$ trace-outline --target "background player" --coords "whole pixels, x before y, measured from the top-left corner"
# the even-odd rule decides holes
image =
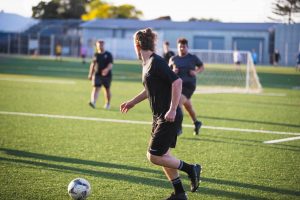
[[[95,108],[96,102],[98,98],[100,89],[101,89],[102,84],[104,87],[104,91],[105,103],[104,107],[105,109],[109,109],[110,107],[111,95],[110,85],[111,87],[112,76],[113,58],[112,54],[104,49],[104,41],[100,40],[96,42],[96,52],[90,65],[89,75],[88,76],[89,80],[92,80],[93,89],[92,90],[89,105],[93,108]]]
[[[177,45],[178,55],[171,57],[169,65],[173,70],[183,81],[182,89],[182,93],[180,101],[180,106],[185,108],[189,114],[189,115],[193,121],[194,125],[194,134],[197,135],[199,134],[199,131],[203,123],[197,119],[196,113],[192,105],[191,98],[196,88],[196,78],[197,74],[203,72],[204,66],[201,60],[197,56],[193,55],[188,52],[188,40],[184,38],[179,38],[177,41]],[[177,133],[181,135],[181,132]]]

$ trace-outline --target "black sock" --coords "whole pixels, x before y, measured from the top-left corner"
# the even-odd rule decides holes
[[[183,161],[180,161],[180,164],[178,168],[180,171],[184,171],[185,172],[189,175],[192,173],[193,167],[192,165],[188,164]]]
[[[175,192],[175,194],[183,193],[185,192],[183,188],[182,181],[181,183],[180,177],[176,177],[178,178],[174,179],[171,181]]]

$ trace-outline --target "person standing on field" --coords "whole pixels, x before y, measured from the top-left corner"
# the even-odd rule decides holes
[[[104,44],[104,40],[100,40],[96,42],[96,52],[90,65],[90,68],[88,78],[90,80],[92,80],[93,90],[92,88],[91,96],[89,104],[92,108],[95,108],[96,102],[98,98],[101,87],[104,86],[104,91],[105,103],[104,108],[106,109],[110,109],[111,94],[111,90],[110,90],[112,78],[113,57],[111,53],[107,51],[105,51]]]
[[[199,186],[200,179],[201,167],[199,164],[189,164],[171,155],[171,148],[175,148],[178,130],[181,126],[182,120],[182,113],[179,107],[179,102],[181,94],[182,81],[168,66],[168,65],[163,58],[154,53],[155,49],[156,34],[149,28],[138,31],[134,34],[134,45],[137,56],[142,62],[142,78],[144,89],[136,96],[130,100],[125,102],[120,105],[120,110],[122,113],[126,113],[135,106],[135,105],[148,98],[153,116],[153,120],[151,136],[148,148],[147,157],[150,162],[154,164],[162,167],[167,179],[173,184],[174,192],[165,200],[187,200],[187,196],[184,189],[179,175],[178,170],[186,172],[190,178],[191,184],[191,191],[195,192]]]
[[[196,78],[197,74],[204,71],[204,65],[202,61],[195,55],[190,54],[188,51],[188,40],[184,38],[178,38],[177,43],[178,55],[171,57],[169,63],[170,68],[183,80],[182,89],[182,93],[180,101],[180,107],[184,106],[192,120],[194,125],[194,134],[199,136],[199,132],[202,125],[202,122],[197,119],[196,113],[192,105],[191,98],[196,88]],[[182,129],[178,134],[181,134]]]
[[[168,63],[170,58],[176,54],[174,52],[170,50],[169,46],[169,42],[167,41],[165,41],[163,45],[163,56],[166,62]]]

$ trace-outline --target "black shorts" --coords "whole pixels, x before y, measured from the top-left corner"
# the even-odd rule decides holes
[[[153,117],[152,131],[150,141],[149,140],[148,152],[152,155],[161,156],[165,154],[169,149],[170,148],[175,148],[177,139],[177,134],[181,128],[181,126],[183,118],[182,112],[180,108],[178,108],[177,111],[176,117],[174,122],[168,122],[160,117]]]
[[[110,88],[112,79],[112,78],[111,74],[110,76],[102,76],[98,74],[96,74],[93,76],[92,83],[94,87],[101,87],[102,85],[106,88]]]
[[[196,88],[196,84],[189,82],[183,82],[182,87],[182,94],[188,99],[190,99],[192,96]]]

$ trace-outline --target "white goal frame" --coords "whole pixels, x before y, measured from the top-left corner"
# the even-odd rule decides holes
[[[262,87],[258,77],[254,63],[250,51],[239,51],[241,58],[241,65],[235,65],[233,59],[233,50],[209,50],[189,49],[189,53],[196,55],[203,62],[206,69],[204,70],[203,74],[198,74],[198,78],[201,83],[201,78],[206,79],[206,73],[205,71],[211,68],[206,66],[212,66],[216,65],[219,66],[214,69],[218,74],[218,68],[221,74],[223,70],[230,71],[234,74],[238,74],[240,77],[238,81],[232,79],[232,82],[239,82],[239,85],[225,86],[227,85],[222,84],[222,81],[211,81],[211,85],[209,82],[205,85],[197,84],[197,87],[195,93],[262,93]]]

